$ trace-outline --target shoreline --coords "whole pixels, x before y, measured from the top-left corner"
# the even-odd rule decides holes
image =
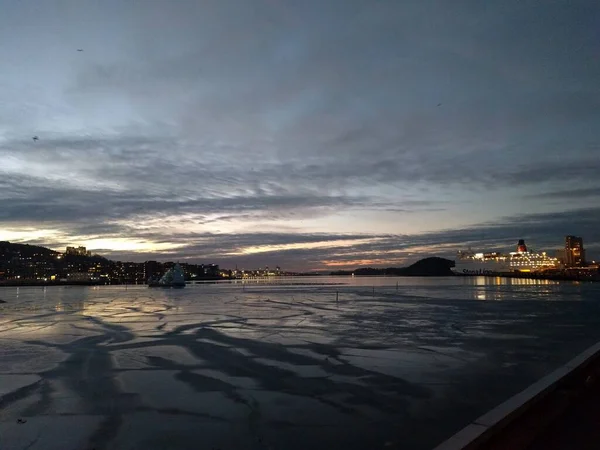
[[[0,281],[0,287],[37,287],[60,286],[96,286],[117,285],[117,283],[113,284],[109,284],[94,282],[43,282],[27,281],[19,282],[10,280],[12,281]],[[124,283],[120,285],[125,285]]]
[[[95,281],[41,281],[29,280],[23,281],[9,280],[7,281],[0,281],[0,287],[38,287],[61,286],[148,286],[148,283],[137,283],[133,282],[129,283],[123,282],[116,282],[106,283]],[[207,278],[201,280],[210,282],[219,280],[219,278]],[[194,282],[186,282],[186,284],[191,284]]]
[[[600,272],[596,273],[540,275],[542,274],[524,273],[496,273],[474,274],[432,275],[353,275],[357,278],[468,278],[480,277],[491,278],[521,279],[538,280],[542,280],[562,282],[600,282]],[[148,283],[104,283],[93,281],[81,281],[77,282],[73,281],[54,282],[46,281],[0,281],[0,288],[5,287],[41,287],[64,286],[148,286]],[[220,283],[225,282],[236,283],[252,281],[261,281],[264,279],[239,279],[235,278],[227,279],[220,278],[210,279],[206,279],[189,281],[185,283],[191,285],[207,283]],[[350,275],[328,275],[332,277],[348,278],[353,277]]]

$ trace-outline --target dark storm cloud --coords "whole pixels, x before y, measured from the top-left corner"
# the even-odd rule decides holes
[[[88,239],[99,238],[116,238],[123,237],[148,239],[155,243],[168,242],[176,244],[183,243],[193,238],[194,234],[174,235],[165,235],[164,230],[149,232],[144,225],[149,219],[156,220],[192,215],[191,221],[197,225],[209,225],[213,223],[254,219],[306,218],[320,216],[341,208],[347,210],[351,209],[390,210],[389,205],[364,197],[330,196],[281,194],[277,195],[260,190],[246,196],[203,198],[181,198],[168,195],[149,197],[147,192],[90,190],[49,186],[42,179],[18,176],[5,176],[0,182],[0,220],[9,225],[28,225],[42,223],[46,226],[57,226],[75,236],[84,236]],[[429,202],[409,200],[403,200],[395,204],[404,206],[404,212],[413,213],[419,209],[432,209]],[[45,242],[51,245],[63,244],[63,242]],[[299,242],[310,242],[298,235]],[[236,237],[231,237],[228,242],[237,242]],[[264,240],[263,244],[271,244],[270,240]],[[264,234],[256,239],[266,239]]]
[[[469,247],[479,250],[501,250],[514,247],[518,239],[526,239],[532,248],[536,250],[545,250],[552,251],[564,246],[564,236],[572,234],[581,236],[585,236],[586,242],[594,247],[600,240],[600,230],[597,226],[600,220],[600,207],[590,208],[538,214],[526,214],[507,217],[491,222],[483,223],[455,230],[447,230],[408,237],[412,246],[419,247],[443,248],[443,254],[448,255],[457,250]]]
[[[588,161],[569,161],[567,156],[563,161],[551,162],[540,162],[539,166],[535,167],[525,168],[513,173],[509,174],[506,181],[518,184],[532,184],[546,182],[557,179],[562,179],[569,180],[574,183],[583,182],[592,182],[597,181],[597,175],[600,170],[600,160],[592,155]]]
[[[56,179],[52,174],[35,176],[20,174],[4,174],[0,181],[0,218],[7,222],[29,222],[42,221],[68,224],[72,228],[86,221],[96,228],[98,219],[107,221],[133,219],[139,216],[165,216],[190,213],[207,216],[213,214],[228,215],[249,212],[272,218],[308,214],[308,210],[321,210],[325,212],[355,208],[410,212],[440,209],[441,201],[412,199],[406,196],[391,203],[367,196],[350,195],[342,191],[333,194],[330,189],[336,186],[346,187],[359,181],[359,174],[353,177],[350,170],[338,172],[333,165],[330,170],[315,165],[301,168],[290,165],[273,165],[256,170],[233,170],[222,166],[198,165],[191,167],[161,160],[161,171],[153,172],[155,161],[148,163],[142,157],[149,145],[160,145],[164,143],[126,137],[123,142],[112,139],[93,141],[68,139],[58,142],[50,140],[32,149],[30,154],[57,165],[71,167],[71,171]],[[96,161],[104,159],[112,161],[110,166],[89,164],[89,159]],[[379,175],[375,170],[372,178],[365,174],[364,183],[369,184]],[[86,159],[78,159],[77,154],[86,154]],[[90,180],[90,174],[98,177]],[[287,172],[285,179],[280,176]]]
[[[542,199],[560,200],[569,199],[579,199],[583,198],[587,199],[591,198],[600,197],[600,187],[594,187],[592,188],[586,188],[547,192],[536,194],[531,195],[531,197]]]
[[[132,219],[138,215],[169,216],[190,213],[209,215],[208,214],[252,211],[275,217],[280,213],[306,210],[316,208],[347,208],[372,205],[368,198],[354,198],[338,196],[262,195],[243,196],[216,198],[172,198],[167,196],[150,198],[143,192],[97,191],[86,191],[73,188],[58,188],[46,187],[38,180],[33,184],[22,184],[22,179],[15,185],[6,177],[0,184],[4,192],[4,198],[0,198],[0,219],[4,221],[27,222],[45,221],[63,223],[103,220]]]
[[[426,205],[432,206],[433,200],[404,199],[396,204],[347,192],[356,187],[403,185],[407,183],[424,183],[434,186],[458,185],[468,187],[480,185],[492,190],[503,186],[527,186],[565,178],[578,182],[594,182],[600,169],[600,159],[581,160],[541,161],[534,167],[524,167],[518,159],[509,165],[492,164],[484,170],[477,170],[477,164],[483,164],[484,156],[473,154],[460,155],[449,153],[435,157],[424,155],[417,157],[413,154],[392,158],[382,154],[365,154],[352,159],[324,156],[316,161],[271,161],[250,160],[246,166],[229,166],[223,160],[178,162],[172,155],[186,152],[169,139],[156,140],[140,137],[127,137],[122,140],[113,138],[98,140],[72,139],[50,140],[32,148],[22,143],[0,146],[0,152],[15,149],[41,161],[49,161],[57,167],[72,168],[65,176],[79,185],[74,186],[40,175],[32,185],[33,176],[4,174],[4,217],[18,217],[18,203],[8,204],[9,199],[18,197],[32,206],[39,200],[40,206],[53,204],[55,215],[64,212],[66,221],[78,215],[77,208],[89,208],[85,215],[107,214],[107,218],[126,217],[128,212],[134,214],[163,210],[210,212],[226,211],[247,204],[249,209],[264,207],[288,208],[326,206],[343,209],[347,207],[370,204],[375,207],[385,206],[390,210],[423,210]],[[172,149],[165,157],[147,157],[160,154],[162,148]],[[10,186],[6,185],[8,179],[13,180]]]

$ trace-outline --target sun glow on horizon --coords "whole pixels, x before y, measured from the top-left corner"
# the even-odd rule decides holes
[[[355,239],[341,240],[300,243],[279,244],[269,245],[256,245],[243,248],[240,253],[245,255],[270,252],[303,249],[317,249],[350,247],[354,245],[376,242],[379,238],[366,238],[364,239]]]
[[[358,259],[354,260],[348,260],[344,261],[336,260],[328,260],[322,261],[322,266],[328,268],[333,267],[342,268],[346,267],[354,269],[358,267],[373,266],[385,266],[390,267],[399,264],[404,264],[405,260],[396,260],[398,261],[387,259]]]

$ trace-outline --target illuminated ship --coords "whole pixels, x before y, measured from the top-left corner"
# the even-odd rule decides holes
[[[474,275],[491,275],[510,272],[537,272],[559,268],[559,262],[557,258],[547,256],[546,252],[538,253],[530,252],[525,244],[524,240],[518,240],[517,251],[504,254],[498,252],[478,253],[470,251],[459,251],[455,263],[455,267],[451,269],[457,274]]]
[[[175,266],[167,271],[160,279],[156,280],[148,280],[148,287],[170,287],[181,288],[185,287],[185,278],[183,270],[179,264],[175,264]]]

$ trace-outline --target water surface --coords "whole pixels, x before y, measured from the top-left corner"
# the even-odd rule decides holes
[[[149,289],[143,286],[0,288],[0,325],[0,449],[230,449],[380,448],[429,449],[488,409],[535,381],[600,338],[600,290],[597,284],[487,278],[301,277],[297,278],[192,285],[180,290]]]

